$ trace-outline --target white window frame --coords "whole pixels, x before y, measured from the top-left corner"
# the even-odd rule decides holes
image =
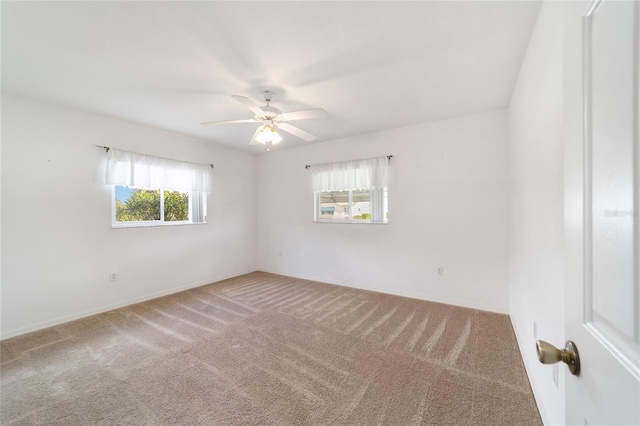
[[[348,190],[348,201],[349,219],[322,219],[320,197],[321,192],[330,192],[328,191],[314,191],[314,223],[352,224],[377,225],[385,225],[390,223],[386,216],[382,221],[373,222],[374,216],[373,211],[371,214],[371,219],[367,221],[359,219],[353,219],[353,203],[352,192],[355,190]],[[388,215],[388,187],[382,187],[384,188],[369,189],[370,197],[370,201],[373,210],[374,197],[373,191],[381,191],[382,199],[381,213]]]
[[[130,221],[124,222],[116,221],[116,200],[115,189],[116,185],[111,185],[111,223],[112,228],[154,227],[159,226],[192,225],[201,225],[207,223],[207,197],[205,192],[201,192],[200,195],[202,197],[203,207],[203,222],[193,222],[193,209],[192,203],[194,191],[179,191],[177,192],[188,193],[188,197],[189,203],[188,208],[189,216],[189,220],[185,221],[164,221],[164,191],[174,192],[174,190],[162,188],[150,190],[143,188],[130,188],[133,189],[139,189],[153,191],[160,190],[160,220],[144,221]]]

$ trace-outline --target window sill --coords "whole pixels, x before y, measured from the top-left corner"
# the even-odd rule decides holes
[[[189,225],[203,225],[208,222],[189,222],[181,221],[179,222],[164,222],[160,223],[154,222],[140,222],[118,223],[112,223],[111,228],[114,229],[128,228],[149,227],[159,227]]]
[[[338,221],[330,221],[328,220],[324,221],[320,221],[314,220],[313,223],[318,224],[332,224],[353,225],[389,225],[390,223],[389,221],[385,222],[360,222]]]

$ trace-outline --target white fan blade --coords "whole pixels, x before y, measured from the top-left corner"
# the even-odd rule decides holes
[[[264,126],[259,126],[253,135],[250,140],[249,145],[257,145],[261,143],[257,141],[256,138],[259,134],[261,130],[262,130]]]
[[[259,120],[253,119],[240,119],[242,120],[237,120],[217,121],[200,123],[201,125],[206,126],[221,124],[245,123],[248,123],[259,122]]]
[[[264,116],[264,112],[261,108],[248,98],[242,96],[236,95],[231,95],[231,97],[242,104],[253,112],[258,116]]]
[[[326,111],[320,108],[315,109],[311,109],[307,110],[296,111],[285,113],[279,115],[279,119],[283,121],[288,121],[308,119],[319,118],[326,117],[327,115]]]
[[[309,142],[315,140],[316,138],[314,135],[299,128],[286,123],[278,123],[277,125],[279,129],[294,135]]]

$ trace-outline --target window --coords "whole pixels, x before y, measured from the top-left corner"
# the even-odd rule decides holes
[[[388,223],[388,213],[387,188],[379,188],[381,189],[363,190],[329,191],[317,191],[315,194],[315,215],[314,220],[318,222],[370,223]]]
[[[160,189],[156,190],[149,190],[119,186],[114,187],[113,199],[112,224],[117,227],[144,226],[171,224],[206,223],[206,193],[193,193]],[[200,198],[202,202],[197,204],[193,202],[193,198]]]
[[[314,193],[314,221],[332,223],[388,223],[388,157],[369,159],[312,166]]]
[[[112,227],[150,226],[201,223],[206,223],[207,207],[206,196],[209,186],[208,165],[188,163],[117,150],[109,149],[106,174],[106,183],[113,185],[112,206]]]

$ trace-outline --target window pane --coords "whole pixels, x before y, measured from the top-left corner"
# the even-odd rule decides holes
[[[316,208],[314,220],[319,221],[331,221],[353,223],[388,223],[388,192],[386,187],[380,188],[345,191],[321,192],[316,192]]]
[[[349,219],[349,191],[333,191],[329,192],[320,192],[320,205],[319,220],[342,220]]]
[[[362,222],[371,222],[371,195],[369,190],[352,190],[352,217],[353,221]]]
[[[160,221],[160,194],[159,190],[148,190],[136,189],[120,186],[115,186],[116,208],[116,222],[146,221]]]
[[[172,191],[164,190],[164,213],[165,221],[189,221],[189,194],[176,191]]]

